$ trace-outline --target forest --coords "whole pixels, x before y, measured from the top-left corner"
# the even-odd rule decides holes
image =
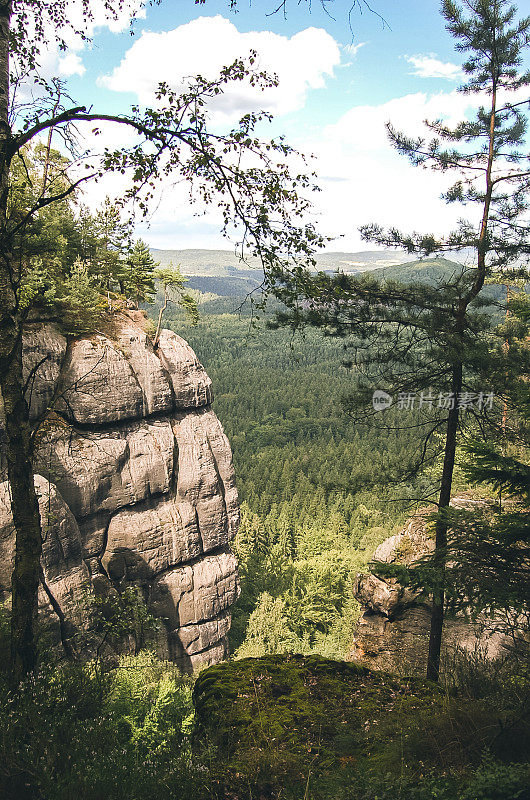
[[[196,0],[187,7],[139,0],[0,0],[0,800],[175,800],[530,800],[530,189],[529,154],[530,20],[507,0],[442,0],[436,14],[414,0],[403,0],[396,40],[385,39],[396,9],[360,2],[283,3],[266,11],[235,1]],[[418,53],[414,19],[422,19],[440,54]],[[378,74],[367,99],[355,72],[361,63]],[[286,132],[318,151],[314,159],[288,144]]]
[[[428,503],[428,476],[408,483],[399,480],[418,448],[414,434],[397,429],[391,433],[369,426],[357,426],[348,416],[342,402],[351,390],[351,372],[341,364],[345,354],[340,344],[325,339],[311,331],[294,339],[286,332],[268,330],[263,319],[255,330],[250,324],[250,312],[242,297],[200,303],[197,326],[171,321],[173,328],[191,343],[205,365],[215,387],[214,406],[233,448],[239,494],[242,502],[242,524],[235,544],[240,566],[243,593],[235,609],[230,637],[233,652],[242,655],[261,655],[289,650],[339,657],[346,656],[356,619],[356,603],[352,594],[353,577],[366,566],[376,546],[396,530],[424,491]]]

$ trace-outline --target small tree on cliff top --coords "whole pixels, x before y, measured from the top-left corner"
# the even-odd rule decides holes
[[[517,408],[524,394],[524,377],[517,370],[517,332],[505,326],[503,332],[495,332],[491,304],[499,304],[481,292],[488,278],[502,284],[517,274],[527,275],[530,234],[527,215],[530,184],[530,159],[526,146],[529,73],[519,71],[530,42],[530,18],[515,22],[516,9],[504,0],[466,0],[465,11],[451,0],[442,0],[442,13],[459,51],[467,55],[462,68],[467,80],[459,90],[478,99],[476,115],[449,129],[441,120],[427,123],[432,139],[410,138],[388,125],[388,133],[394,146],[416,165],[454,173],[458,179],[445,195],[447,201],[478,206],[479,224],[464,221],[444,239],[431,234],[406,234],[372,225],[360,229],[365,239],[423,255],[459,251],[475,253],[471,267],[456,267],[433,285],[381,281],[369,276],[359,280],[342,274],[332,276],[302,272],[285,274],[275,293],[290,309],[279,321],[296,326],[310,324],[324,329],[327,334],[348,337],[358,386],[350,407],[357,408],[369,400],[375,387],[397,393],[403,408],[420,400],[419,418],[411,422],[423,434],[416,468],[441,455],[443,464],[438,489],[438,511],[435,527],[436,545],[432,578],[432,614],[427,673],[429,678],[438,680],[443,626],[450,501],[458,437],[468,427],[485,432],[500,428],[499,414],[487,391],[493,389],[501,403],[511,403],[511,428],[505,434],[517,441]],[[391,417],[394,425],[407,425]]]
[[[185,291],[185,286],[188,280],[183,277],[178,264],[175,268],[171,262],[168,267],[158,267],[154,272],[154,277],[159,283],[162,289],[163,295],[163,300],[160,307],[156,330],[153,342],[154,347],[158,346],[162,325],[163,315],[170,303],[178,305],[183,309],[193,324],[197,324],[199,315],[197,301],[192,295]]]
[[[128,115],[102,115],[70,102],[59,82],[39,79],[39,58],[49,44],[66,50],[66,37],[74,28],[69,18],[68,0],[0,0],[0,385],[5,411],[6,454],[16,540],[15,563],[12,582],[12,661],[16,679],[34,669],[37,659],[34,631],[42,544],[39,511],[33,480],[30,425],[22,375],[22,333],[26,310],[20,302],[21,266],[14,256],[29,224],[50,205],[61,202],[90,176],[113,169],[131,177],[131,184],[125,198],[134,199],[145,212],[160,180],[172,173],[185,180],[204,203],[216,205],[221,211],[225,231],[234,227],[241,229],[241,245],[262,259],[267,278],[285,268],[290,258],[295,263],[311,259],[313,248],[321,242],[311,225],[295,225],[309,205],[297,193],[311,184],[305,175],[291,176],[285,162],[292,150],[282,141],[263,142],[254,132],[257,124],[269,117],[265,113],[247,114],[230,131],[210,134],[208,104],[230,84],[245,81],[262,88],[273,86],[276,80],[254,69],[255,55],[225,67],[216,80],[192,79],[181,94],[161,83],[156,94],[156,108],[143,110],[134,106]],[[107,122],[125,126],[138,137],[130,149],[106,150],[100,166],[80,177],[68,178],[66,186],[59,188],[45,179],[33,204],[21,218],[11,218],[9,211],[11,161],[29,144],[56,130],[67,146],[74,145],[75,131],[88,124],[90,130]],[[17,113],[13,91],[26,82],[39,86],[39,101]],[[110,18],[139,4],[120,0],[101,0]],[[76,33],[86,39],[85,24],[93,19],[93,5],[87,0],[79,0],[83,21]]]

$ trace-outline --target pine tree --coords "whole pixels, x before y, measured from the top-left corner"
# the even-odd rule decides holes
[[[110,298],[111,293],[126,294],[125,286],[128,275],[127,255],[131,248],[132,220],[123,221],[118,207],[107,196],[95,219],[95,223],[97,234],[97,248],[92,268],[94,276]]]
[[[451,509],[447,551],[446,589],[448,607],[453,611],[473,614],[494,612],[497,618],[503,615],[507,629],[515,640],[521,640],[530,633],[530,465],[527,460],[530,444],[530,386],[525,379],[516,385],[518,396],[515,403],[510,395],[505,399],[497,431],[491,431],[488,440],[475,437],[469,439],[461,446],[461,467],[469,484],[479,487],[491,499],[475,510]],[[527,294],[522,292],[510,302],[509,325],[519,333],[511,339],[511,368],[526,376],[530,373],[530,302]],[[427,556],[404,577],[418,587],[429,583],[428,575],[433,569],[432,559]],[[519,409],[521,413],[516,415],[513,408]]]
[[[527,102],[512,94],[530,85],[530,73],[518,71],[530,42],[530,18],[515,22],[516,9],[505,0],[467,0],[464,11],[453,0],[443,0],[442,13],[460,51],[467,56],[462,68],[467,79],[459,91],[488,100],[471,120],[465,119],[452,129],[439,120],[428,124],[433,139],[411,138],[388,126],[391,141],[413,164],[456,174],[456,182],[445,194],[446,201],[478,205],[480,224],[464,221],[444,239],[431,234],[406,234],[372,225],[360,229],[366,239],[422,255],[458,251],[474,253],[474,263],[441,277],[435,285],[376,280],[372,275],[357,279],[343,274],[315,276],[299,270],[284,271],[274,293],[291,309],[278,317],[278,322],[296,327],[308,324],[325,330],[328,335],[344,336],[353,352],[350,365],[355,367],[356,389],[351,398],[350,410],[362,409],[358,420],[365,421],[374,388],[383,389],[398,399],[398,410],[414,412],[402,425],[415,425],[421,435],[418,459],[408,477],[441,455],[442,469],[437,492],[436,544],[432,577],[432,613],[427,676],[438,680],[443,625],[450,504],[457,444],[463,429],[480,427],[483,431],[499,429],[499,406],[506,400],[517,406],[522,375],[509,370],[509,348],[496,331],[493,307],[498,301],[481,292],[488,278],[502,284],[507,276],[528,275],[526,265],[530,247],[530,229],[526,218],[530,185],[529,157],[525,149]],[[400,424],[398,416],[389,416],[389,430]],[[497,396],[497,406],[484,399],[493,390]]]
[[[160,267],[154,271],[153,276],[161,285],[163,293],[163,302],[160,307],[156,331],[153,341],[155,347],[158,345],[162,324],[163,315],[170,303],[180,306],[185,312],[190,320],[195,324],[198,320],[198,305],[195,297],[184,290],[187,279],[182,276],[179,264],[175,268],[171,262],[168,267]]]
[[[155,293],[154,272],[159,265],[154,259],[147,244],[140,239],[138,239],[128,254],[125,268],[124,287],[125,296],[137,305],[142,302],[150,302]]]

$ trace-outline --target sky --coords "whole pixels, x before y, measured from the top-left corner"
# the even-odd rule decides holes
[[[319,188],[311,218],[324,234],[334,238],[327,249],[347,251],[374,249],[361,240],[358,227],[369,222],[440,234],[452,228],[463,209],[446,205],[439,195],[449,184],[448,177],[415,167],[391,148],[385,130],[385,122],[415,136],[423,131],[423,120],[441,118],[453,123],[472,111],[475,100],[458,92],[461,57],[444,25],[437,0],[370,0],[370,6],[351,0],[306,1],[288,0],[285,14],[273,11],[280,0],[238,0],[237,13],[230,9],[228,0],[210,0],[199,6],[192,0],[162,0],[160,5],[142,8],[140,0],[131,0],[140,10],[131,32],[126,10],[117,21],[108,21],[98,9],[99,0],[92,0],[97,16],[89,46],[72,38],[67,53],[46,52],[42,69],[49,75],[58,74],[68,82],[70,96],[102,113],[126,113],[131,104],[151,105],[159,81],[178,88],[184,77],[200,73],[211,78],[225,65],[255,49],[260,67],[279,76],[279,87],[262,92],[241,85],[229,90],[215,108],[214,125],[225,127],[250,110],[264,109],[275,115],[272,123],[260,132],[268,137],[284,135],[290,145],[310,156]],[[221,235],[218,215],[190,205],[185,187],[167,183],[146,220],[137,222],[137,233],[155,249],[230,248]],[[96,207],[107,193],[116,196],[124,190],[123,179],[114,176],[86,190],[85,202]],[[111,144],[122,144],[124,133],[109,129],[99,139]],[[519,0],[519,15],[530,14],[530,0]],[[73,14],[78,0],[70,0]]]

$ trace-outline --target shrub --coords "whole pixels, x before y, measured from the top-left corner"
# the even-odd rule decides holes
[[[39,798],[43,800],[146,800],[155,796],[163,800],[202,796],[202,779],[192,765],[189,733],[191,725],[191,683],[189,678],[181,676],[173,665],[158,661],[153,655],[144,652],[136,656],[123,657],[118,668],[102,674],[91,664],[67,664],[44,668],[39,675],[27,681],[14,693],[4,681],[1,687],[0,724],[0,799],[7,800]]]

